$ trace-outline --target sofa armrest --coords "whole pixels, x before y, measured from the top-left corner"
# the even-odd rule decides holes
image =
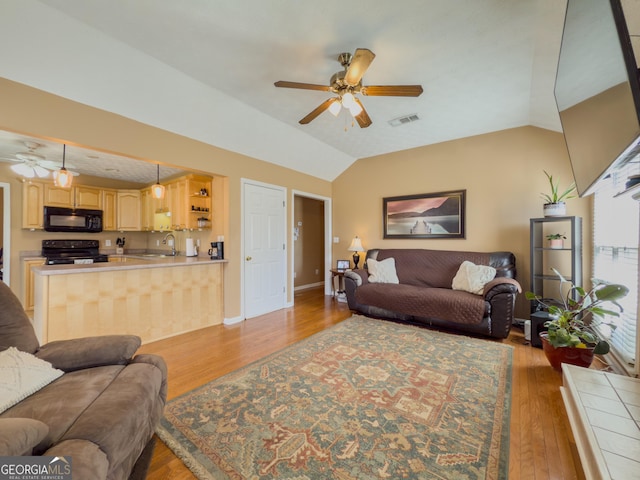
[[[141,337],[130,335],[109,335],[105,336],[88,337],[50,342],[43,346],[36,352],[35,356],[52,364],[54,368],[60,369],[66,372],[87,368],[114,364],[124,365],[129,362],[141,344]]]
[[[109,462],[105,453],[94,443],[88,440],[78,439],[70,439],[60,442],[49,449],[42,455],[58,457],[71,457],[71,472],[74,479],[91,480],[106,480],[109,468]]]
[[[503,293],[510,293],[514,294],[521,293],[522,291],[520,284],[514,279],[506,277],[496,277],[484,286],[483,295],[486,301],[490,301],[496,295]]]
[[[25,455],[30,456],[34,448],[45,438],[49,431],[49,427],[41,421],[29,418],[0,418],[0,457],[5,456],[21,456]]]
[[[162,377],[163,381],[160,390],[160,395],[164,402],[166,402],[168,387],[167,379],[168,377],[168,372],[166,364],[164,360],[161,356],[154,354],[139,354],[132,358],[131,363],[145,363],[153,365],[158,368],[161,372]]]

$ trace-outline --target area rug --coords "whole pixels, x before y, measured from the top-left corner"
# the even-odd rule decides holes
[[[252,364],[218,379],[169,402],[157,434],[199,479],[393,479],[507,479],[511,385],[512,347],[492,341],[442,333],[414,326],[354,316],[337,325]]]

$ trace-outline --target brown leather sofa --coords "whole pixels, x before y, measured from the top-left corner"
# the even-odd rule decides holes
[[[417,323],[497,338],[507,338],[513,321],[516,295],[522,290],[516,280],[515,256],[509,252],[471,252],[416,249],[373,249],[368,251],[364,268],[345,273],[345,287],[348,304],[351,310],[368,316]],[[464,260],[477,265],[487,265],[496,268],[496,277],[485,285],[482,295],[452,289],[452,282]],[[382,260],[393,257],[399,283],[369,283],[369,274],[366,269],[369,259]]]
[[[163,413],[167,392],[167,370],[164,360],[156,355],[144,354],[134,355],[140,345],[140,338],[132,335],[101,336],[53,342],[40,346],[30,321],[18,300],[8,286],[0,281],[0,353],[14,352],[24,357],[44,360],[64,373],[52,382],[0,413],[0,457],[42,455],[60,457],[70,456],[72,478],[86,480],[145,479],[153,449],[155,429]],[[18,376],[30,374],[26,370]]]

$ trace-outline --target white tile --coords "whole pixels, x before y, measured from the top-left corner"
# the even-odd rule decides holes
[[[588,408],[586,409],[589,425],[618,433],[640,441],[640,431],[636,422],[629,418],[625,418],[620,416],[598,410]]]
[[[580,401],[584,406],[623,416],[627,415],[624,405],[619,399],[610,399],[587,393],[580,392],[579,397]]]
[[[599,446],[601,450],[617,454],[630,459],[640,459],[640,440],[636,440],[628,436],[606,430],[598,427],[594,427],[593,430]],[[638,467],[640,467],[640,463],[637,463]]]
[[[615,454],[610,452],[605,452],[603,453],[611,478],[614,480],[640,480],[640,464],[636,461]]]

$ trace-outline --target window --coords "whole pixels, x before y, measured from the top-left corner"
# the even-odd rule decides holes
[[[637,164],[628,164],[626,168],[602,180],[594,199],[594,253],[593,274],[594,278],[625,285],[629,288],[629,294],[619,302],[625,310],[620,317],[610,319],[618,326],[608,335],[612,347],[612,351],[632,372],[636,363],[636,345],[638,341],[637,327],[638,277],[638,253],[640,221],[640,203],[629,194],[616,196],[617,193],[625,189],[625,183],[629,175],[636,173]]]

